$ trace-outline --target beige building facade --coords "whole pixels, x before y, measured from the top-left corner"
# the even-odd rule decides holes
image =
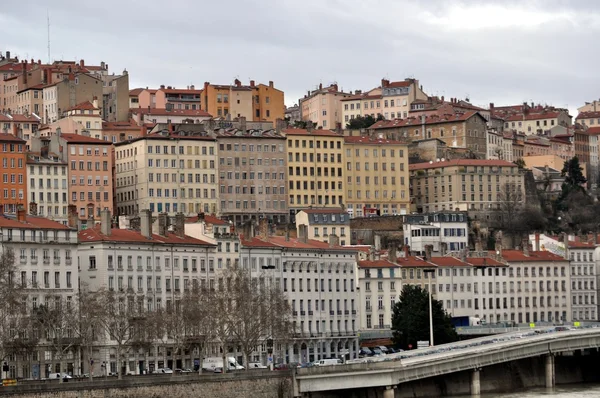
[[[311,206],[322,207],[339,207],[345,204],[344,191],[343,157],[344,137],[331,130],[319,129],[315,130],[295,129],[287,129],[282,131],[286,135],[287,161],[288,170],[287,174],[288,184],[289,208],[292,223],[297,211]]]
[[[227,218],[237,225],[249,220],[265,217],[276,223],[285,223],[288,217],[287,196],[287,188],[286,137],[273,130],[259,131],[228,130],[217,133],[219,165],[219,187],[220,211],[221,217]]]
[[[344,152],[346,200],[346,208],[351,217],[362,217],[374,212],[383,215],[390,215],[407,214],[410,210],[409,183],[408,148],[406,143],[382,138],[359,136],[344,137]]]
[[[103,98],[103,83],[100,79],[84,73],[76,74],[70,74],[62,80],[50,85],[46,85],[43,90],[44,123],[49,124],[55,122],[62,117],[64,112],[78,104],[96,99]]]
[[[414,164],[410,166],[412,209],[418,212],[434,212],[448,210],[464,211],[471,210],[492,210],[499,209],[507,189],[519,193],[524,200],[525,196],[524,187],[524,175],[515,164],[500,160],[457,159],[437,162]]]
[[[148,209],[154,214],[165,212],[171,215],[181,212],[187,215],[195,215],[201,212],[213,214],[218,213],[217,152],[216,138],[201,135],[167,131],[165,130],[128,141],[115,144],[117,215],[136,215],[142,210]]]
[[[324,129],[335,129],[338,123],[342,123],[341,100],[350,96],[353,94],[339,91],[337,84],[333,84],[328,87],[324,87],[321,83],[318,89],[311,91],[301,99],[299,101],[303,121],[311,121],[316,127],[320,127]]]
[[[127,70],[124,70],[121,75],[111,75],[103,76],[102,80],[103,82],[102,118],[106,121],[111,122],[123,122],[128,121],[129,109],[129,76]]]

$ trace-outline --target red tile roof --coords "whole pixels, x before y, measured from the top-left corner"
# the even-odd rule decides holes
[[[310,136],[325,136],[342,137],[342,135],[335,132],[335,131],[323,129],[313,129],[310,133],[305,129],[290,128],[292,129],[284,129],[282,132],[287,135]]]
[[[112,145],[111,142],[98,139],[91,137],[76,134],[68,133],[60,133],[60,137],[69,143],[80,143],[84,144],[89,143],[105,145]]]
[[[75,110],[99,110],[99,108],[95,107],[90,101],[87,101],[80,103],[72,107],[67,109],[66,111]]]
[[[397,257],[396,263],[402,267],[414,267],[431,268],[435,268],[436,266],[435,265],[424,260],[420,257],[413,256],[410,256],[406,257]]]
[[[37,117],[33,115],[30,115],[26,116],[22,114],[9,114],[11,115],[0,114],[0,121],[3,122],[14,122],[35,123],[40,123],[40,118]]]
[[[596,118],[600,118],[600,111],[591,111],[587,112],[581,112],[577,115],[576,119],[581,119]]]
[[[530,251],[528,256],[524,255],[523,251],[517,250],[502,250],[502,257],[505,261],[510,262],[524,262],[559,261],[569,261],[564,258],[548,251]]]
[[[280,246],[273,243],[269,240],[264,240],[257,237],[254,237],[250,239],[245,239],[242,234],[241,236],[240,234],[240,239],[242,246],[247,247],[277,248],[281,247]]]
[[[403,80],[405,81],[401,81],[391,82],[385,87],[395,88],[400,87],[408,87],[415,82],[411,80],[409,81]]]
[[[469,257],[466,259],[467,263],[473,266],[479,266],[477,267],[485,266],[489,267],[496,266],[507,266],[507,264],[505,264],[494,259],[490,257]]]
[[[321,249],[340,250],[350,252],[357,252],[357,249],[350,248],[346,246],[335,246],[332,248],[330,248],[329,243],[313,240],[308,239],[306,243],[302,242],[296,238],[292,238],[288,241],[286,241],[286,238],[281,236],[273,236],[269,237],[269,241],[274,244],[281,247],[285,248],[298,249]]]
[[[533,120],[554,119],[559,116],[559,112],[545,112],[541,113],[531,113],[526,115],[520,114],[509,116],[505,118],[505,121],[514,121]]]
[[[394,140],[390,140],[383,138],[372,137],[360,136],[347,136],[343,138],[346,144],[360,144],[383,145],[408,145],[401,141]]]
[[[228,221],[220,219],[211,215],[206,215],[205,213],[204,217],[204,221],[208,224],[217,225],[230,225]],[[190,217],[186,217],[185,223],[197,223],[198,221],[198,216],[194,216]]]
[[[11,134],[1,133],[0,134],[0,142],[10,142],[15,143],[24,144],[27,142]]]
[[[428,261],[431,263],[437,266],[448,267],[463,267],[468,266],[468,264],[455,257],[447,256],[441,256],[439,257],[433,257]]]
[[[129,111],[134,114],[150,115],[163,116],[167,116],[171,115],[173,116],[208,117],[212,117],[212,115],[205,111],[201,110],[192,110],[178,109],[168,110],[164,108],[153,108],[149,109],[139,107],[141,108],[133,108]]]
[[[344,210],[343,210],[339,208],[332,207],[334,208],[328,208],[310,209],[312,208],[298,210],[304,212],[308,214],[329,214],[333,213],[338,214],[349,214]]]
[[[463,166],[475,166],[510,167],[517,167],[514,163],[502,160],[495,160],[473,159],[455,159],[443,161],[430,163],[421,163],[413,164],[409,165],[409,170],[413,171],[414,170],[431,169],[444,167]]]
[[[479,115],[479,117],[484,118],[476,111],[471,109],[471,111],[452,113],[438,113],[423,115],[424,119],[420,117],[411,116],[405,119],[398,119],[379,121],[368,128],[371,129],[378,129],[395,128],[417,126],[423,125],[423,121],[427,125],[434,124],[460,122],[466,121],[472,117]]]
[[[129,96],[138,96],[141,92],[145,90],[144,88],[134,88],[136,89],[131,89],[129,92]]]
[[[569,241],[568,243],[568,247],[571,248],[595,248],[597,244],[584,242],[578,241]]]
[[[79,231],[79,237],[80,243],[91,242],[97,242],[101,241],[108,242],[137,243],[170,244],[212,246],[216,246],[212,244],[189,236],[180,237],[173,233],[167,233],[167,236],[152,234],[152,239],[149,239],[144,236],[138,231],[126,229],[112,228],[111,230],[111,234],[107,236],[101,233],[100,225],[97,225],[93,228]]]
[[[367,260],[359,261],[358,263],[358,267],[361,268],[399,268],[399,265],[394,263],[387,260]]]
[[[202,90],[201,90],[181,89],[162,89],[158,90],[161,91],[167,94],[200,94],[204,91]]]
[[[587,133],[590,135],[600,135],[600,126],[596,127],[590,127],[587,129]]]
[[[25,222],[18,221],[15,217],[10,216],[6,215],[0,215],[0,227],[13,228],[40,229],[65,230],[70,230],[71,228],[60,223],[43,217],[27,215]]]

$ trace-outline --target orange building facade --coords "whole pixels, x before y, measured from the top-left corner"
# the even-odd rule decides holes
[[[21,204],[26,209],[27,194],[26,161],[26,142],[23,140],[11,134],[0,134],[0,154],[2,165],[2,177],[0,180],[0,204],[5,213],[15,213]]]

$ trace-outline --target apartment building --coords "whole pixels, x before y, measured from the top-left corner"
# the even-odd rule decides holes
[[[0,191],[2,195],[0,203],[3,207],[5,213],[16,213],[19,206],[27,209],[27,177],[26,162],[27,158],[26,151],[26,142],[14,135],[4,133],[0,135],[0,150],[2,161],[2,179],[0,183]]]
[[[514,163],[500,160],[459,159],[436,162],[415,164],[410,165],[412,206],[416,212],[434,212],[448,210],[462,211],[499,209],[504,198],[503,193],[507,189],[519,191],[524,199],[524,175]]]
[[[58,161],[68,163],[68,170],[69,204],[76,206],[79,218],[84,225],[90,226],[89,221],[100,216],[101,209],[111,210],[113,206],[113,180],[112,176],[113,162],[111,154],[112,143],[84,135],[57,132],[47,137],[37,137],[32,139],[31,148],[32,153],[48,154],[47,156],[56,156]]]
[[[571,291],[571,299],[572,321],[598,321],[598,308],[597,293],[598,295],[596,260],[593,255],[596,250],[596,244],[591,242],[573,241],[568,241],[567,248],[567,257],[570,261]]]
[[[161,85],[159,89],[147,89],[140,88],[129,91],[129,98],[130,108],[153,108],[175,110],[201,110],[201,102],[202,90],[196,89],[194,85],[189,86],[186,88],[177,88],[170,86]]]
[[[103,85],[102,106],[102,119],[109,122],[127,122],[129,119],[129,76],[127,70],[124,70],[122,74],[118,75],[113,74],[104,76],[102,78]]]
[[[219,186],[220,214],[237,225],[249,220],[264,217],[276,223],[285,223],[288,218],[287,191],[286,137],[274,130],[261,130],[229,129],[219,131],[215,133],[218,143],[219,171]]]
[[[288,192],[289,198],[288,204],[292,223],[295,221],[295,214],[300,210],[310,206],[325,207],[339,207],[345,203],[344,192],[343,157],[344,137],[334,131],[321,129],[314,130],[310,129],[287,129],[283,131],[287,139]]]
[[[382,137],[349,136],[344,138],[344,156],[346,185],[346,207],[351,217],[359,217],[366,216],[376,210],[382,215],[388,215],[407,214],[410,210],[409,183],[408,146],[405,142],[389,140]]]
[[[432,253],[443,256],[449,252],[455,252],[468,248],[468,216],[466,212],[445,211],[443,212],[405,215],[403,222],[404,244],[410,247],[411,252],[421,255],[425,255],[427,245],[431,245]]]
[[[301,227],[306,225],[307,229],[308,239],[325,242],[329,242],[329,235],[334,235],[338,237],[342,246],[350,243],[351,232],[350,223],[350,216],[345,210],[332,208],[310,208],[299,211],[296,215],[296,226],[299,237]]]
[[[166,215],[159,216],[158,234],[152,232],[152,214],[147,210],[140,213],[140,230],[112,228],[111,215],[107,210],[102,212],[100,225],[80,231],[79,236],[80,243],[78,252],[81,284],[91,291],[102,289],[126,292],[131,299],[130,303],[152,311],[158,308],[169,308],[182,298],[183,294],[194,286],[215,286],[216,245],[185,235],[184,228],[185,217],[181,214],[177,214],[173,232],[169,232],[170,226]],[[125,369],[117,369],[116,344],[107,338],[94,346],[92,357],[83,361],[84,372],[89,371],[89,359],[97,363],[106,363],[107,371],[139,374],[146,369],[154,370],[162,367],[177,368],[194,368],[190,357],[184,359],[174,359],[174,353],[167,355],[165,347],[151,347],[144,358],[138,358],[137,352],[131,351],[125,354]],[[199,359],[199,354],[194,352],[195,359]]]
[[[48,147],[43,147],[40,152],[29,152],[27,155],[27,162],[29,185],[28,189],[29,203],[29,214],[48,218],[64,225],[68,225],[69,186],[68,181],[68,163],[57,154],[47,152]]]
[[[509,265],[510,293],[515,293],[510,298],[510,320],[517,323],[546,322],[555,323],[572,322],[571,287],[571,267],[567,259],[547,251],[530,251],[526,244],[523,251],[517,250],[501,250],[501,258]]]
[[[86,101],[93,101],[94,98],[103,98],[103,83],[101,79],[85,73],[74,74],[70,73],[61,80],[54,83],[45,85],[43,89],[43,108],[44,112],[43,121],[46,124],[54,123],[63,116],[63,112],[73,107]]]
[[[299,100],[299,105],[301,109],[302,120],[306,121],[310,121],[317,127],[325,129],[335,129],[339,123],[343,122],[341,100],[352,96],[352,93],[347,93],[339,90],[338,85],[335,83],[323,88],[323,84],[319,84],[318,89],[310,91],[304,97]]]
[[[596,127],[600,126],[600,104],[598,101],[594,101],[594,106],[588,111],[584,111],[580,110],[576,118],[576,123],[584,125],[588,127]]]
[[[136,109],[131,109],[131,114],[132,118],[139,126],[143,126],[145,124],[170,124],[193,123],[197,124],[212,118],[212,116],[203,110],[187,110],[156,108],[138,108]]]
[[[115,144],[116,185],[117,211],[119,215],[134,215],[145,209],[149,209],[154,214],[165,212],[171,215],[181,212],[187,215],[195,215],[200,212],[217,214],[219,202],[217,176],[217,143],[215,138],[193,132],[185,131],[182,126],[180,131],[165,130]]]
[[[143,127],[138,126],[132,119],[126,122],[102,122],[102,139],[113,143],[122,142],[127,140],[131,140],[143,136],[145,131]]]
[[[40,123],[41,119],[35,114],[8,114],[0,114],[0,125],[2,133],[11,134],[28,142],[40,128]]]
[[[435,294],[436,290],[434,289],[435,285],[435,265],[427,261],[422,257],[415,256],[411,255],[410,247],[404,245],[404,252],[393,261],[394,257],[393,252],[390,259],[401,267],[401,273],[402,283],[405,284],[414,285],[426,290],[429,288],[429,277],[428,273],[431,272],[432,293]]]
[[[309,240],[305,231],[296,239],[285,237],[257,237],[242,241],[241,263],[244,269],[250,269],[253,275],[261,274],[280,284],[289,301],[293,312],[292,321],[296,334],[287,347],[275,347],[274,354],[276,358],[285,358],[285,362],[310,362],[325,358],[356,358],[359,350],[358,339],[359,316],[355,274],[357,249],[339,246],[336,237],[332,236],[329,243]]]
[[[388,139],[417,141],[419,140],[436,138],[444,142],[450,148],[462,148],[478,158],[485,159],[487,150],[487,120],[476,110],[465,111],[457,109],[450,113],[435,113],[418,116],[410,116],[405,119],[381,120],[369,128],[376,133],[384,134]]]
[[[377,87],[364,93],[360,90],[355,90],[354,94],[350,93],[350,95],[344,98],[340,99],[340,110],[342,117],[342,126],[344,127],[354,119],[360,117],[370,116],[374,118],[383,117],[382,100],[381,87]]]
[[[47,124],[40,129],[40,135],[47,135],[59,128],[61,132],[79,135],[85,135],[97,139],[103,139],[102,129],[103,121],[97,98],[95,98],[91,101],[85,101],[65,110],[59,119],[54,122]]]
[[[402,290],[402,282],[400,268],[398,264],[387,259],[372,259],[363,260],[358,262],[357,274],[360,302],[360,324],[361,337],[373,330],[380,330],[391,331],[392,318],[394,305],[399,300],[399,296]]]
[[[568,113],[568,109],[557,108],[550,106],[545,106],[525,103],[520,105],[497,107],[490,103],[490,112],[492,116],[498,117],[504,119],[504,130],[511,130],[528,135],[536,135],[539,133],[545,133],[556,126],[571,126],[571,117]]]
[[[64,305],[68,311],[69,306],[77,300],[78,284],[79,277],[77,259],[78,240],[77,233],[61,223],[42,217],[27,215],[24,206],[14,214],[7,214],[0,209],[0,244],[3,254],[8,250],[14,251],[16,271],[14,277],[23,288],[25,294],[22,300],[23,308],[18,311],[21,315],[33,314],[41,305],[51,307]],[[52,344],[41,333],[40,340],[31,354],[34,361],[19,355],[10,355],[3,359],[9,368],[7,377],[14,378],[48,377],[51,363],[61,373],[76,374],[75,370],[79,369],[78,352],[75,348],[59,360],[52,360],[45,354]]]
[[[387,79],[382,79],[381,84],[382,103],[383,107],[382,114],[385,119],[403,118],[407,118],[413,102],[417,100],[425,100],[429,97],[423,91],[417,79],[408,78],[403,81],[393,81],[391,82]]]

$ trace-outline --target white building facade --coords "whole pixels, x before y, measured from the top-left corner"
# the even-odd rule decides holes
[[[63,224],[68,225],[68,215],[69,195],[67,163],[60,160],[58,156],[45,154],[48,156],[29,154],[27,161],[29,183],[28,188],[28,192],[30,208],[29,213],[45,217]]]
[[[572,321],[598,321],[598,316],[597,309],[598,304],[597,299],[597,276],[596,261],[594,257],[596,249],[596,245],[592,243],[574,242],[569,242],[568,247],[568,257],[570,261]]]
[[[400,269],[399,265],[387,259],[360,260],[358,264],[357,278],[358,282],[360,302],[359,306],[362,310],[359,312],[360,320],[359,328],[360,326],[361,335],[373,330],[384,330],[391,333],[391,329],[393,310],[394,306],[397,301],[402,290],[402,282]]]
[[[404,240],[405,245],[410,246],[410,251],[413,253],[425,254],[425,245],[433,245],[432,253],[444,255],[449,252],[453,252],[461,250],[468,246],[468,231],[467,216],[466,212],[442,212],[438,213],[416,214],[406,215],[403,222]]]

